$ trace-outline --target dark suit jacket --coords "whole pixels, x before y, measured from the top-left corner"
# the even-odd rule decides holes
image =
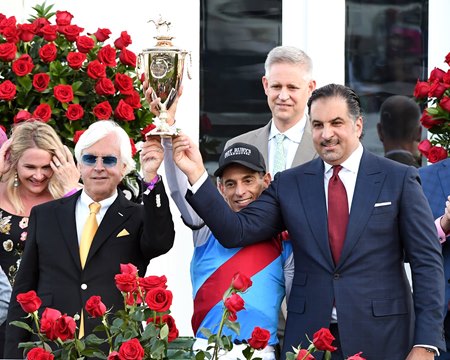
[[[16,300],[16,295],[34,289],[42,300],[41,312],[48,306],[72,316],[79,312],[92,295],[100,295],[107,308],[113,307],[113,312],[123,308],[123,297],[115,285],[114,276],[120,272],[120,264],[133,263],[139,270],[140,276],[144,276],[150,260],[169,251],[173,245],[174,237],[174,227],[167,197],[163,183],[159,182],[149,194],[144,196],[144,206],[127,200],[119,190],[117,198],[107,211],[93,240],[84,269],[81,268],[75,218],[75,205],[81,191],[69,197],[53,201],[34,207],[31,212],[27,243],[15,284],[8,314],[7,323],[18,320],[26,315]],[[5,351],[4,357],[9,359],[22,358],[23,350],[17,350],[18,343],[30,340],[30,333],[15,326],[8,326],[6,334]],[[85,333],[89,334],[97,324],[97,320],[85,316]],[[127,230],[129,235],[117,237],[123,229]]]
[[[238,136],[227,141],[225,148],[226,148],[237,142],[241,142],[253,145],[258,148],[264,158],[267,168],[269,163],[268,158],[268,142],[271,124],[272,124],[272,120],[265,126]],[[300,165],[317,157],[317,154],[312,141],[311,127],[309,119],[307,116],[304,132],[296,153],[293,160],[292,166]]]
[[[443,215],[445,209],[447,198],[450,194],[450,159],[446,159],[439,162],[419,169],[419,173],[422,180],[422,184],[423,190],[429,202],[435,219]],[[446,314],[448,309],[447,305],[450,300],[450,248],[449,237],[442,245],[442,249],[444,260],[445,282],[445,286],[446,300],[444,309]]]
[[[349,356],[361,351],[366,359],[404,360],[413,344],[426,344],[444,348],[442,333],[444,291],[442,258],[430,208],[421,188],[416,168],[402,165],[364,151],[355,187],[346,239],[339,263],[335,266],[332,259],[327,232],[327,211],[325,201],[323,160],[316,159],[305,164],[279,173],[269,187],[258,199],[239,212],[231,212],[211,182],[205,182],[196,193],[187,195],[189,202],[223,245],[228,247],[243,246],[267,239],[285,229],[289,231],[294,250],[295,271],[291,293],[288,303],[288,313],[283,354],[300,344],[304,347],[308,344],[305,334],[310,337],[320,328],[329,326],[333,303],[336,307],[343,354]],[[412,295],[403,264],[405,253],[410,260],[414,284],[414,295]]]

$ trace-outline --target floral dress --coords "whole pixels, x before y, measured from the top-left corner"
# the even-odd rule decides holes
[[[13,215],[4,210],[0,209],[0,241],[1,245],[0,254],[0,264],[12,285],[14,284],[14,280],[18,270],[23,252],[27,235],[28,222],[29,218],[28,217]]]

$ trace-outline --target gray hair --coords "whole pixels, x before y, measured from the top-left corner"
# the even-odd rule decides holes
[[[87,130],[81,135],[75,147],[74,151],[78,164],[81,161],[82,151],[88,148],[111,133],[116,134],[117,140],[119,141],[121,160],[125,165],[125,175],[135,169],[136,165],[132,157],[132,151],[129,137],[125,130],[112,120],[102,120],[91,124]]]
[[[279,46],[272,49],[268,54],[265,63],[265,77],[269,76],[270,69],[273,64],[282,63],[289,63],[295,65],[303,66],[305,70],[305,74],[306,80],[312,79],[313,73],[313,64],[311,59],[305,52],[298,48],[293,46]]]

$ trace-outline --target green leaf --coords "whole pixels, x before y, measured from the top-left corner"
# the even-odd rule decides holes
[[[13,325],[26,330],[32,333],[34,333],[34,331],[27,323],[20,321],[14,321],[10,322],[10,325]]]
[[[169,334],[169,328],[167,324],[164,324],[162,328],[160,330],[160,338],[163,339],[167,339]]]

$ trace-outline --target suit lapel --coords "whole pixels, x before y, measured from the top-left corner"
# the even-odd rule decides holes
[[[324,257],[330,265],[334,266],[330,248],[328,241],[327,220],[327,213],[324,186],[324,167],[323,162],[319,157],[306,165],[303,174],[300,174],[298,181],[298,188],[301,195],[301,199],[304,205],[306,217],[311,228],[314,238]],[[324,222],[320,220],[324,218]]]
[[[78,269],[81,270],[79,251],[77,230],[75,218],[75,208],[77,200],[82,192],[80,191],[75,194],[67,198],[61,200],[59,204],[56,208],[56,218],[60,228],[60,232],[68,248],[72,258]]]
[[[256,137],[254,145],[259,149],[265,160],[267,168],[269,166],[268,153],[268,142],[272,120],[265,125],[265,126],[260,129],[260,133],[256,135]]]
[[[364,150],[359,169],[354,192],[347,231],[347,233],[338,267],[343,264],[353,248],[360,239],[361,234],[367,223],[373,211],[374,206],[379,196],[386,175],[381,169],[375,156]]]
[[[315,149],[312,139],[311,125],[308,116],[306,116],[306,122],[304,132],[293,160],[292,167],[300,165],[309,161],[313,159],[318,156]]]
[[[95,235],[86,261],[86,265],[92,257],[98,250],[111,236],[116,230],[126,222],[131,215],[133,208],[128,201],[124,196],[121,191],[118,191],[118,197],[108,209],[104,217],[101,222],[99,227]]]
[[[448,195],[447,191],[450,187],[450,177],[448,176],[450,164],[450,161],[446,160],[441,162],[438,170],[438,174],[441,186],[442,194],[444,195],[444,199],[446,199],[449,194]],[[445,206],[445,200],[442,205]]]

